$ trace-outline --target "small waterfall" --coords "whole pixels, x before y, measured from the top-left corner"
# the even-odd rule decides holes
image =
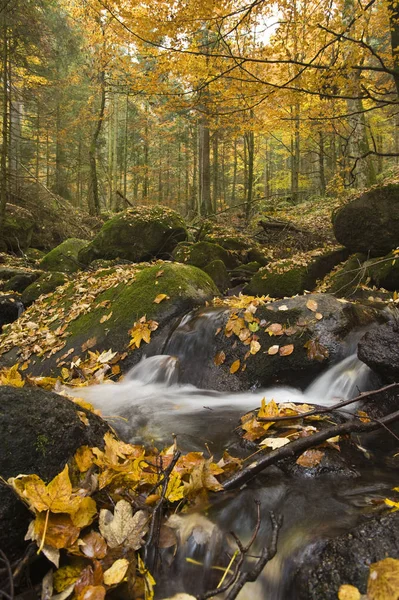
[[[214,571],[214,565],[226,566],[225,556],[234,552],[229,532],[234,531],[244,544],[250,540],[256,525],[257,517],[256,500],[261,503],[261,524],[251,554],[257,556],[270,539],[271,532],[269,515],[270,511],[283,516],[283,525],[279,535],[278,552],[255,583],[247,584],[239,594],[239,600],[296,600],[296,591],[291,587],[292,574],[301,563],[305,549],[316,540],[348,530],[358,522],[360,509],[366,497],[382,499],[394,484],[390,475],[377,475],[373,472],[363,474],[361,478],[352,480],[349,489],[347,480],[333,479],[297,479],[284,476],[276,466],[242,489],[217,495],[205,516],[198,513],[179,515],[170,523],[179,538],[179,527],[185,532],[183,540],[176,550],[168,549],[161,550],[162,564],[170,565],[156,574],[158,598],[166,598],[182,592],[194,595],[216,586],[220,578],[220,571]],[[204,319],[219,319],[220,312],[214,311],[203,317],[188,316],[179,327],[183,335],[170,341],[166,348],[175,355],[162,355],[145,358],[132,369],[120,383],[109,383],[79,389],[79,394],[94,404],[125,439],[135,443],[155,443],[159,446],[171,445],[173,434],[177,434],[177,442],[182,451],[211,451],[217,460],[225,448],[234,455],[248,453],[239,447],[239,438],[234,431],[242,414],[259,407],[263,397],[278,402],[293,402],[328,405],[336,402],[338,398],[347,399],[367,388],[370,370],[353,354],[325,371],[306,391],[285,387],[276,387],[244,393],[223,393],[201,389],[192,385],[178,383],[181,366],[179,359],[189,336],[189,350],[198,372],[201,359],[201,346],[196,339],[198,330],[203,343],[209,330]],[[254,564],[250,557],[244,566],[248,569]]]

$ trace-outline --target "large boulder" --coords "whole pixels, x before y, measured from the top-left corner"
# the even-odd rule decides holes
[[[5,221],[2,241],[8,251],[17,253],[28,248],[31,242],[34,225],[32,214],[27,210],[21,207],[9,203],[6,207]]]
[[[263,302],[256,298],[243,296],[216,302],[216,307],[198,311],[189,318],[185,317],[180,326],[176,328],[164,349],[164,353],[178,357],[180,364],[180,380],[185,383],[192,383],[198,386],[223,391],[237,391],[277,384],[305,387],[320,373],[330,365],[347,356],[351,350],[350,343],[346,343],[347,335],[384,316],[374,308],[340,300],[328,294],[310,294],[272,302]],[[158,353],[160,348],[149,346],[149,355]]]
[[[57,394],[34,388],[17,388],[0,385],[0,481],[22,474],[36,474],[48,481],[61,471],[67,462],[71,459],[78,448],[83,445],[103,447],[103,435],[110,430],[108,425],[99,417],[64,397]],[[24,538],[31,516],[9,488],[0,483],[0,547],[11,560],[18,557],[24,549]]]
[[[42,273],[41,271],[30,269],[32,270],[21,271],[20,273],[16,274],[10,279],[2,286],[2,292],[14,292],[21,293],[31,284],[39,278]]]
[[[395,321],[391,321],[373,329],[365,334],[358,344],[358,355],[360,359],[385,380],[389,382],[399,381],[399,324]]]
[[[350,298],[368,278],[364,264],[367,258],[365,254],[357,253],[349,257],[346,261],[341,264],[337,265],[335,269],[330,273],[326,277],[320,285],[320,289],[325,292],[333,294],[339,297]]]
[[[79,251],[87,245],[87,241],[76,238],[70,238],[63,242],[43,257],[39,265],[39,268],[47,271],[73,273],[80,270],[81,266],[78,260]]]
[[[181,216],[170,208],[160,206],[150,207],[142,206],[119,213],[105,223],[103,227],[90,244],[79,252],[79,262],[86,265],[97,259],[124,259],[134,262],[139,262],[156,258],[169,258],[177,243],[187,239],[187,232],[185,224]]]
[[[366,593],[370,565],[386,558],[399,558],[399,513],[395,512],[384,516],[375,517],[357,526],[349,532],[327,541],[318,542],[310,547],[295,576],[293,586],[296,592],[295,597],[299,600],[337,600],[339,587],[344,584],[350,584],[357,587],[361,593]]]
[[[248,293],[255,295],[268,295],[275,298],[287,297],[302,293],[306,290],[310,291],[314,289],[317,280],[323,278],[336,265],[344,260],[347,256],[347,251],[342,248],[334,250],[328,250],[320,249],[304,254],[298,254],[294,257],[271,263],[265,267],[258,270],[251,280],[247,289]]]
[[[147,322],[156,320],[158,327],[150,332],[151,340],[156,340],[162,346],[176,318],[211,299],[219,293],[213,282],[207,274],[195,267],[161,261],[152,265],[129,265],[80,274],[69,285],[58,288],[53,294],[41,297],[27,310],[19,321],[9,328],[8,333],[0,341],[1,364],[9,365],[22,360],[30,360],[29,372],[40,374],[60,373],[62,368],[71,364],[72,359],[86,359],[89,349],[92,353],[111,350],[123,354],[125,359],[121,364],[122,371],[136,363],[148,347],[144,340],[137,349],[131,342],[130,331],[135,323],[142,319]]]
[[[373,256],[383,256],[399,245],[399,184],[390,184],[372,189],[360,195],[340,208],[333,217],[334,232],[336,239],[353,253],[360,252],[369,254]]]
[[[375,286],[392,291],[399,290],[399,257],[397,252],[390,252],[387,256],[366,261],[364,265],[367,275]]]

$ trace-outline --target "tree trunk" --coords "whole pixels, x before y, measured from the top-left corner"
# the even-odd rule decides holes
[[[7,201],[7,152],[8,130],[8,101],[9,97],[8,74],[8,50],[7,11],[5,7],[3,10],[3,21],[2,25],[3,33],[3,102],[2,112],[3,114],[2,127],[2,143],[0,163],[0,172],[1,176],[0,189],[0,242],[1,242],[4,229],[6,207]]]
[[[212,213],[212,208],[210,184],[211,180],[210,167],[210,133],[206,117],[202,117],[200,124],[200,146],[199,167],[200,189],[200,211],[202,215],[206,216]]]
[[[254,137],[254,131],[250,131],[245,134],[244,140],[246,144],[247,150],[247,159],[248,163],[247,174],[247,190],[245,202],[245,215],[247,224],[249,221],[253,200],[254,169],[254,154],[255,150]]]
[[[105,74],[103,70],[100,74],[101,98],[100,107],[95,128],[93,134],[89,150],[90,177],[89,190],[89,212],[93,215],[98,215],[100,212],[100,207],[98,183],[97,168],[96,155],[99,137],[101,132],[104,117],[105,105]]]
[[[213,134],[212,145],[212,154],[213,162],[212,166],[213,192],[213,212],[216,212],[218,204],[220,194],[219,187],[219,145],[218,132],[216,129]]]
[[[318,152],[319,160],[319,178],[320,192],[323,197],[326,193],[326,189],[325,166],[325,159],[324,138],[323,134],[320,130],[319,135],[319,154]]]
[[[293,203],[298,202],[299,196],[299,182],[300,160],[300,106],[299,102],[296,102],[292,110],[293,122],[294,130],[291,136],[291,196]]]

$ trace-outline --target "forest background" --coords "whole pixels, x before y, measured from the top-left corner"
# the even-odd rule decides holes
[[[340,195],[346,188],[371,186],[393,172],[399,157],[399,119],[397,107],[399,84],[399,8],[396,0],[319,0],[239,1],[191,0],[175,3],[159,0],[144,3],[123,0],[3,0],[0,9],[1,33],[1,87],[0,228],[8,201],[17,203],[20,195],[56,194],[93,215],[125,208],[130,204],[165,204],[187,216],[206,215],[239,205],[248,218],[254,205],[260,209],[283,203],[294,203],[317,196]]]

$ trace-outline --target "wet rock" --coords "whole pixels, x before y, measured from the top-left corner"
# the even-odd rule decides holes
[[[334,232],[336,239],[353,253],[360,252],[376,256],[383,256],[399,245],[399,184],[390,184],[378,187],[361,194],[356,198],[339,209],[333,217]]]
[[[358,357],[386,381],[391,382],[399,380],[399,325],[394,321],[379,326],[365,334],[358,344]]]
[[[196,267],[173,263],[159,263],[149,266],[123,266],[82,274],[68,285],[55,290],[53,294],[39,298],[26,313],[24,322],[18,322],[17,330],[11,331],[0,343],[1,364],[11,365],[23,358],[31,361],[29,368],[32,373],[46,375],[59,372],[66,364],[64,355],[70,356],[70,352],[84,360],[88,350],[86,342],[91,339],[90,351],[110,351],[128,355],[120,365],[124,371],[140,360],[141,356],[148,353],[150,347],[156,347],[156,353],[161,353],[167,337],[175,324],[175,320],[196,306],[201,305],[220,293],[209,276]],[[151,333],[151,344],[142,343],[139,349],[128,345],[131,340],[130,329],[143,317],[148,320],[154,320],[159,324],[157,329]],[[32,322],[38,327],[26,336],[26,322]],[[37,329],[45,334],[39,341]],[[40,342],[47,351],[43,354]],[[161,295],[160,301],[154,300]],[[53,341],[48,345],[49,338]]]
[[[20,388],[0,386],[0,475],[4,480],[22,474],[36,473],[47,482],[59,473],[81,445],[98,446],[103,447],[103,435],[110,430],[108,425],[99,417],[57,394],[38,389]],[[26,545],[23,540],[31,517],[14,494],[4,487],[0,486],[0,548],[11,558],[20,555]],[[88,420],[88,425],[84,424],[78,415],[78,411],[84,413]]]
[[[86,266],[96,259],[126,259],[133,262],[140,262],[154,258],[169,258],[178,242],[186,240],[188,235],[185,224],[180,215],[171,209],[162,206],[148,207],[142,206],[119,213],[105,223],[100,231],[88,246],[79,251],[78,261]]]
[[[87,245],[87,241],[74,238],[70,238],[63,242],[43,257],[39,265],[40,268],[46,271],[72,273],[80,270],[81,266],[78,259],[79,251]]]
[[[299,254],[292,258],[285,259],[272,263],[261,269],[253,276],[247,288],[249,294],[258,295],[268,295],[274,298],[288,297],[297,294],[301,294],[306,290],[313,290],[317,280],[325,276],[337,264],[345,259],[347,255],[347,251],[341,248],[333,251],[318,250],[310,252],[306,254]]]
[[[0,333],[4,325],[14,322],[20,315],[23,311],[24,307],[22,303],[18,297],[14,295],[10,294],[0,294]]]
[[[387,515],[373,518],[359,525],[347,533],[327,541],[316,543],[309,548],[295,576],[293,587],[296,593],[297,600],[336,600],[340,585],[349,584],[357,586],[361,593],[366,593],[370,564],[377,562],[387,557],[399,558],[399,513],[395,512]]]
[[[335,362],[345,357],[350,349],[346,339],[349,333],[356,331],[380,318],[384,319],[380,311],[362,305],[339,300],[328,294],[311,294],[268,303],[258,306],[254,314],[255,320],[251,321],[251,313],[245,313],[245,297],[241,299],[244,307],[240,309],[225,307],[200,311],[190,319],[184,319],[181,326],[176,328],[164,352],[178,357],[181,364],[181,380],[203,387],[223,391],[246,390],[255,387],[266,387],[276,383],[304,388],[318,374]],[[226,324],[233,328],[237,319],[237,333],[226,331]],[[271,325],[275,326],[276,334],[267,328]],[[234,363],[237,367],[234,373],[230,372]],[[155,353],[150,346],[149,353]],[[251,339],[256,343],[251,347]]]

